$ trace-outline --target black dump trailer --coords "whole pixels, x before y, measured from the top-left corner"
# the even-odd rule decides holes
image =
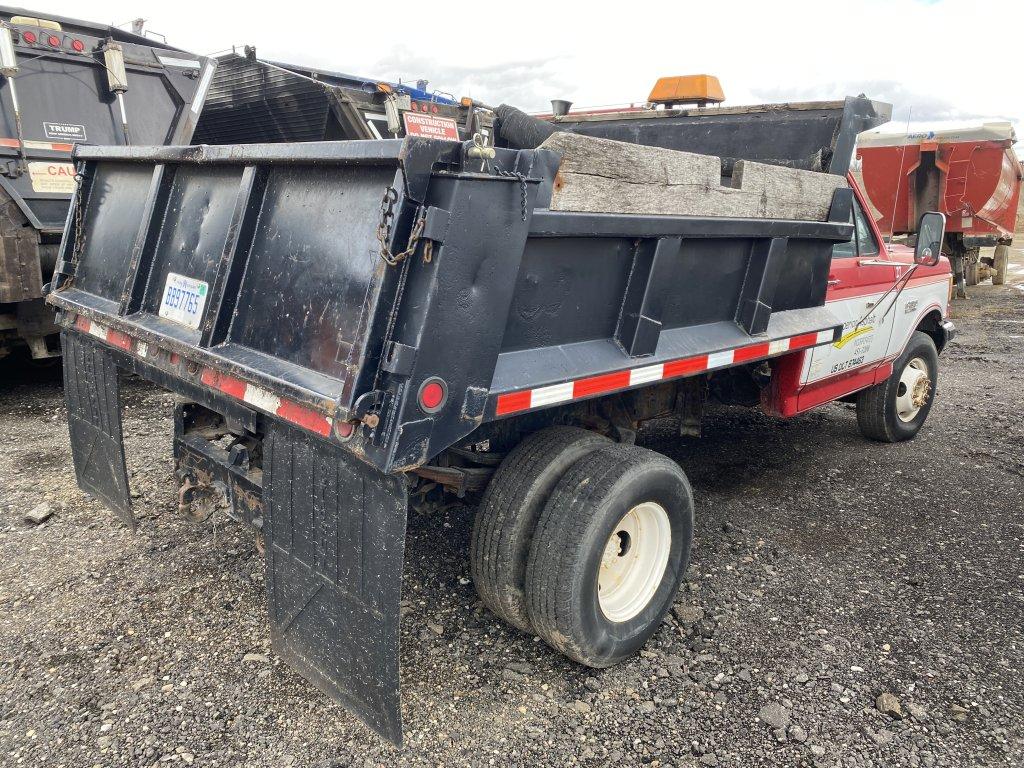
[[[70,152],[78,145],[189,144],[214,68],[212,62],[160,42],[113,27],[14,8],[0,7],[0,224],[0,358],[25,343],[35,359],[58,354],[51,311],[43,309],[44,285],[50,281],[76,180]]]
[[[129,371],[188,398],[175,412],[175,453],[182,511],[201,518],[220,511],[257,529],[264,548],[272,646],[291,666],[390,740],[402,743],[398,651],[400,590],[409,503],[441,489],[480,500],[469,559],[477,592],[497,615],[585,665],[607,667],[635,653],[657,628],[672,602],[689,556],[694,504],[687,480],[673,461],[631,443],[640,424],[673,414],[692,427],[712,383],[733,383],[717,391],[749,392],[771,380],[773,359],[836,340],[842,325],[823,304],[832,246],[851,237],[852,192],[840,175],[738,162],[724,185],[720,158],[558,133],[537,149],[491,148],[476,140],[395,139],[275,145],[76,149],[82,181],[64,239],[51,302],[58,310],[74,463],[78,482],[134,527],[120,416],[119,374]],[[537,126],[519,114],[503,143],[524,144],[521,127]],[[577,210],[599,199],[607,211]],[[729,157],[744,156],[738,137]]]
[[[489,114],[474,109],[471,100],[455,100],[451,95],[428,91],[423,80],[413,86],[257,58],[255,48],[245,47],[243,53],[233,52],[217,57],[217,70],[194,136],[195,144],[235,144],[351,140],[391,138],[413,135],[468,141],[476,132],[487,138],[490,130]]]

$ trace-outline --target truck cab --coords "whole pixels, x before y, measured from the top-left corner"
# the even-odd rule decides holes
[[[934,266],[915,265],[913,249],[901,244],[886,243],[876,223],[867,212],[869,208],[855,178],[850,174],[847,179],[854,192],[852,218],[854,237],[848,242],[834,245],[825,304],[843,321],[843,336],[831,345],[818,347],[805,354],[802,361],[787,358],[781,361],[779,375],[787,380],[787,386],[775,390],[766,405],[769,410],[783,416],[789,416],[833,400],[848,397],[889,377],[892,373],[894,361],[902,354],[916,331],[927,333],[940,353],[953,334],[953,325],[948,320],[952,275],[949,259],[942,255]],[[799,377],[794,376],[799,363]]]

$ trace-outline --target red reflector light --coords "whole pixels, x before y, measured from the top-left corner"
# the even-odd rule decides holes
[[[60,47],[61,43],[60,38],[54,35],[50,35],[47,41],[50,46],[55,47]]]
[[[426,380],[421,386],[418,395],[418,399],[421,409],[428,413],[432,413],[438,411],[445,403],[447,396],[447,387],[443,380],[436,378]]]
[[[437,106],[435,105],[431,107],[431,112],[436,114],[439,111]]]
[[[23,40],[27,43],[31,44],[35,44],[37,42],[37,38],[36,34],[30,31],[25,31],[22,35]]]
[[[80,53],[84,51],[85,47],[84,43],[80,40],[76,39],[72,41],[71,46],[73,50]]]

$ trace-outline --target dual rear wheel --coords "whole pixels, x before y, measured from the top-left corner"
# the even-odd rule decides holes
[[[612,666],[638,651],[656,630],[671,606],[688,562],[693,528],[693,504],[691,488],[682,470],[668,458],[647,449],[613,443],[589,431],[568,427],[551,427],[529,436],[509,454],[491,481],[477,513],[471,547],[471,571],[480,598],[495,614],[524,631],[534,632],[555,649],[588,667]]]

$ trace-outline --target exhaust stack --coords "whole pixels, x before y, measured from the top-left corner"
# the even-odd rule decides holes
[[[551,100],[552,113],[554,117],[562,117],[568,114],[572,105],[572,101],[558,99]]]

